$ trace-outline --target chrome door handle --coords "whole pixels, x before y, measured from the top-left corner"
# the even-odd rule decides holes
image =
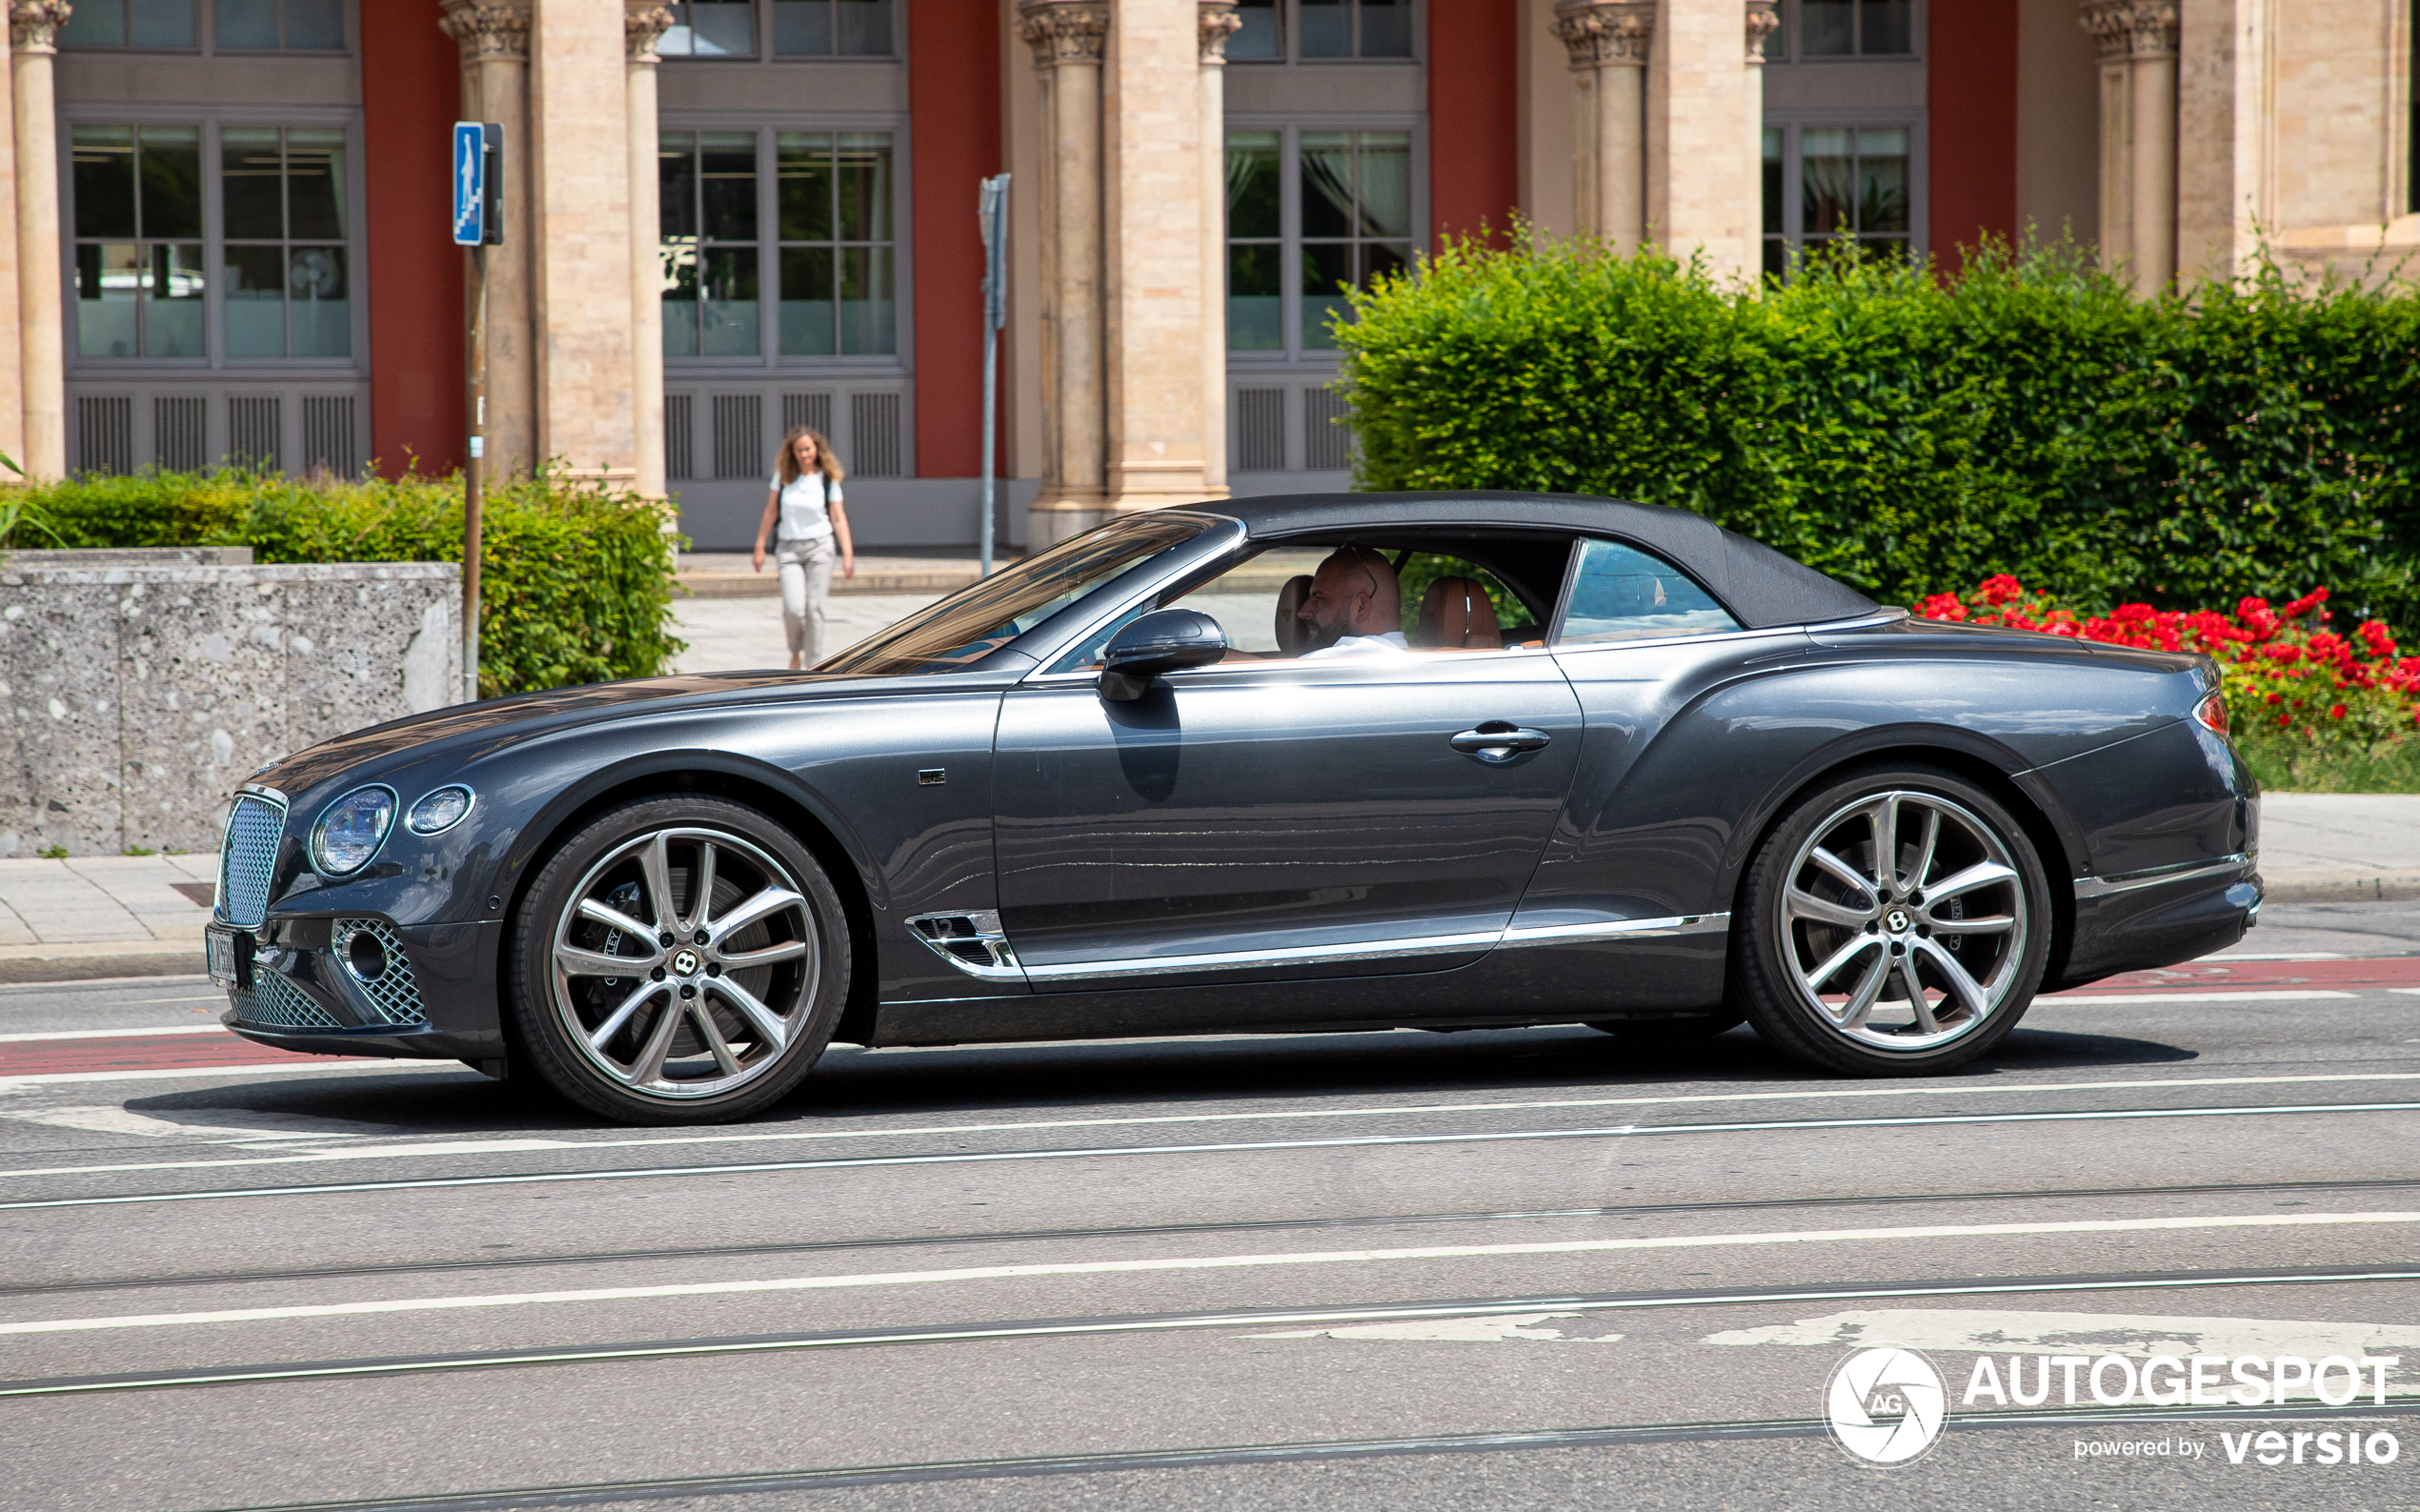
[[[1550,744],[1551,737],[1544,732],[1518,727],[1507,721],[1494,720],[1483,723],[1475,729],[1454,735],[1448,742],[1455,751],[1490,762],[1504,762],[1520,753],[1541,749]]]

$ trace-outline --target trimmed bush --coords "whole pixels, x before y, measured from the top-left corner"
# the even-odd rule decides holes
[[[1690,508],[1890,602],[2007,572],[2092,614],[2130,599],[2176,609],[2254,595],[2286,600],[2312,582],[2334,583],[2341,603],[2408,623],[2420,619],[2420,301],[2410,286],[2296,285],[2278,269],[2154,300],[2136,299],[2072,248],[1980,250],[1958,275],[1817,255],[1789,285],[1744,291],[1653,251],[1624,259],[1580,242],[1504,251],[1451,241],[1412,278],[1382,280],[1337,328],[1362,488],[1503,488],[1603,494]]]
[[[677,537],[664,534],[661,509],[635,494],[547,475],[492,489],[483,503],[481,694],[488,696],[589,682],[659,675],[684,644],[673,637],[671,605]],[[199,474],[157,473],[127,476],[92,476],[12,491],[22,507],[12,544],[28,547],[104,548],[250,545],[261,563],[462,560],[464,501],[461,476],[320,483],[229,473]]]

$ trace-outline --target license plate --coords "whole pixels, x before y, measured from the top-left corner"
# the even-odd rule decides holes
[[[214,925],[206,925],[206,952],[209,976],[213,982],[222,987],[249,989],[253,942],[251,933]]]

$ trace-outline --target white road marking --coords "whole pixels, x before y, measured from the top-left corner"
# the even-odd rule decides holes
[[[392,1126],[285,1113],[212,1109],[210,1116],[229,1122],[180,1121],[141,1115],[117,1105],[93,1105],[9,1112],[1,1115],[16,1121],[86,1131],[191,1139],[249,1139],[312,1138],[348,1139],[393,1132]]]
[[[2157,1354],[2322,1358],[2400,1354],[2402,1377],[2420,1377],[2420,1327],[2382,1323],[2148,1315],[1943,1309],[1874,1309],[1839,1312],[1788,1323],[1719,1332],[1703,1341],[1715,1345],[1780,1344],[1828,1347],[1888,1344],[1913,1348],[1994,1353],[2121,1355],[2140,1358]]]
[[[1443,1135],[1434,1134],[1174,1145],[1102,1146],[935,1155],[897,1156],[414,1179],[1,1201],[0,1211],[513,1185],[912,1166],[1247,1153],[1350,1148],[1848,1129],[2047,1122],[2255,1117],[2420,1111],[2420,1102],[2394,1102],[1996,1114],[1623,1126]],[[509,1150],[562,1148],[550,1140],[489,1141]],[[476,1143],[442,1148],[479,1154]],[[103,1168],[62,1167],[50,1175]],[[317,1153],[290,1159],[315,1159]]]
[[[1743,1248],[1837,1242],[1906,1243],[1919,1240],[2067,1235],[2402,1225],[2420,1222],[2420,1212],[2387,1212],[2242,1215],[1814,1230],[1085,1261],[1051,1262],[760,1280],[408,1299],[24,1321],[0,1323],[0,1335],[27,1335],[680,1298],[758,1295],[1059,1277],[1231,1270],[1314,1265],[1380,1264],[1418,1260]]]
[[[1300,1107],[1262,1111],[1103,1117],[895,1127],[730,1131],[712,1134],[523,1141],[515,1148],[665,1149],[735,1143],[774,1143],[1084,1129],[1610,1108],[1999,1095],[2130,1091],[2224,1087],[2420,1081],[2420,1072],[2366,1072],[2244,1077],[2180,1078],[2029,1083],[1996,1078],[1879,1086],[1820,1085],[1779,1091],[1425,1104]],[[0,1170],[0,1179],[183,1169],[227,1169],[281,1163],[451,1155],[464,1151],[465,1145],[435,1140],[273,1157],[200,1160],[118,1163]],[[454,1063],[397,1061],[395,1065],[457,1070]]]
[[[2343,953],[2309,952],[2306,953],[2235,953],[2228,950],[2199,959],[2207,961],[2224,963],[2243,961],[2297,961],[2330,960],[2353,958]]]
[[[243,1064],[212,1064],[180,1068],[141,1069],[0,1076],[0,1094],[43,1086],[118,1081],[212,1078],[234,1075],[314,1075],[333,1072],[350,1072],[442,1071],[476,1076],[457,1061],[386,1058],[381,1064],[376,1058],[307,1058],[295,1053],[276,1062]]]
[[[2313,989],[2221,991],[2178,991],[2157,990],[2112,994],[2067,994],[2037,998],[2035,1005],[2107,1005],[2168,1002],[2284,1001],[2351,998],[2358,995],[2347,991]]]
[[[1583,1310],[1365,1323],[1254,1333],[1242,1337],[1260,1339],[1326,1338],[1350,1341],[1491,1342],[1518,1340],[1607,1343],[1621,1341],[1623,1334],[1603,1335],[1576,1340],[1567,1339],[1560,1329],[1539,1326],[1551,1320],[1582,1319],[1589,1315]]]
[[[176,1025],[144,1028],[118,1028],[0,1034],[0,1043],[7,1043],[203,1034],[218,1034],[235,1038],[219,1023],[201,1025]]]

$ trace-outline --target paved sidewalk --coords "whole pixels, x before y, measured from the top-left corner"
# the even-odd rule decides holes
[[[217,867],[214,854],[145,857],[0,859],[0,981],[65,980],[107,977],[189,973],[201,970],[202,928],[208,915]]]

